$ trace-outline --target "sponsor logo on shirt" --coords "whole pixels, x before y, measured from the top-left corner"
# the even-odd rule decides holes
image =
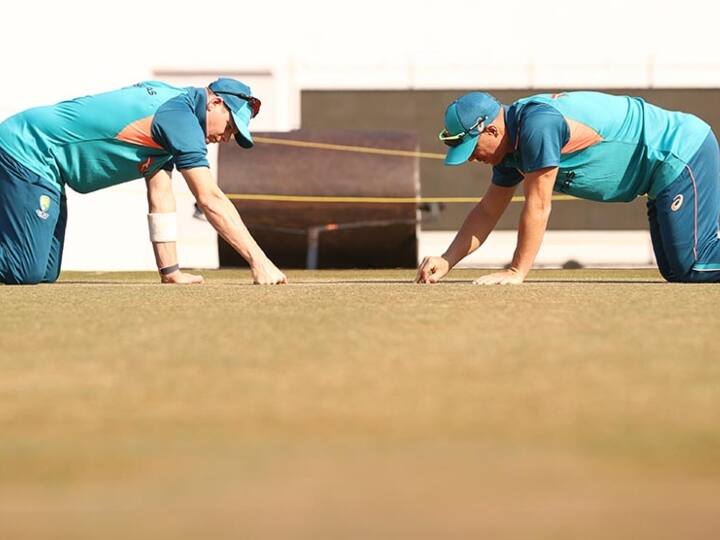
[[[134,85],[135,87],[144,88],[150,96],[154,96],[158,93],[153,89],[141,83],[138,83]]]
[[[678,211],[682,205],[684,200],[683,194],[679,194],[674,197],[674,198],[671,204],[671,210],[674,212]]]
[[[48,211],[51,205],[51,200],[47,195],[42,195],[39,199],[39,208],[35,212],[41,219],[46,220],[49,216]]]

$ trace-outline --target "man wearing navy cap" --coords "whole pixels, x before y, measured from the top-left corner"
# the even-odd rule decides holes
[[[522,282],[532,266],[542,241],[550,213],[553,190],[580,198],[604,202],[630,201],[641,195],[646,195],[651,238],[659,269],[665,279],[672,282],[720,282],[720,154],[716,139],[707,123],[690,114],[667,111],[636,98],[593,92],[575,92],[530,96],[505,107],[487,93],[471,92],[452,102],[445,112],[445,128],[438,137],[448,146],[445,164],[459,165],[471,160],[493,165],[492,182],[480,203],[471,211],[446,252],[441,256],[426,257],[420,264],[416,278],[418,283],[435,283],[463,258],[481,246],[498,221],[511,200],[518,184],[522,183],[525,199],[519,223],[517,245],[510,268],[478,278],[475,284],[517,284]]]
[[[260,102],[246,85],[234,79],[220,78],[205,88],[179,88],[155,81],[144,82],[115,91],[64,101],[52,106],[34,108],[15,115],[0,123],[0,283],[25,284],[56,281],[60,271],[67,215],[65,192],[66,185],[83,194],[143,177],[147,182],[149,210],[148,225],[161,283],[202,283],[204,278],[181,271],[177,261],[175,203],[169,172],[175,167],[182,173],[203,212],[221,237],[249,262],[254,282],[261,284],[287,283],[287,278],[268,258],[250,235],[235,208],[212,179],[207,158],[207,143],[228,142],[232,136],[243,149],[254,146],[248,124],[259,111]]]

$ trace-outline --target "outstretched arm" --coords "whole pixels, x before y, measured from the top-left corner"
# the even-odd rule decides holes
[[[523,282],[532,266],[541,245],[551,211],[552,192],[558,169],[555,167],[538,170],[527,174],[524,181],[525,201],[519,223],[517,244],[510,269],[486,275],[474,281],[475,284],[518,284]]]
[[[155,216],[171,220],[174,231],[176,205],[170,176],[165,170],[161,170],[152,176],[146,179],[149,214],[151,219]],[[185,284],[203,283],[202,276],[181,272],[178,265],[176,242],[174,237],[157,242],[150,234],[157,265],[162,283]]]
[[[287,283],[287,278],[268,258],[252,237],[233,204],[212,179],[209,170],[206,166],[180,170],[183,175],[199,206],[203,211],[208,220],[222,238],[240,254],[250,265],[254,283],[259,284],[274,284]]]
[[[420,264],[416,278],[416,283],[435,283],[447,274],[458,262],[481,246],[495,226],[512,199],[515,188],[498,186],[494,184],[490,184],[482,200],[471,210],[451,244],[442,256],[426,257]]]

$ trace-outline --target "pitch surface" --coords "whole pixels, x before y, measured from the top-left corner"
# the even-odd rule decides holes
[[[290,286],[255,287],[245,271],[206,272],[206,285],[189,287],[160,286],[152,274],[64,274],[57,285],[0,288],[0,538],[144,539],[237,538],[586,538],[718,538],[720,526],[720,286],[664,284],[655,271],[535,271],[523,286],[481,287],[468,284],[480,271],[458,271],[436,286],[413,285],[408,271],[289,272]]]

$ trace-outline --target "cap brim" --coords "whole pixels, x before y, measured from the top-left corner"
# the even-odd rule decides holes
[[[445,165],[460,165],[466,162],[474,152],[479,135],[469,137],[457,146],[449,148],[444,161]]]
[[[252,137],[249,130],[249,123],[252,116],[252,112],[249,104],[245,103],[238,111],[231,111],[235,124],[238,129],[238,133],[234,136],[236,141],[242,148],[251,148],[254,144]]]

